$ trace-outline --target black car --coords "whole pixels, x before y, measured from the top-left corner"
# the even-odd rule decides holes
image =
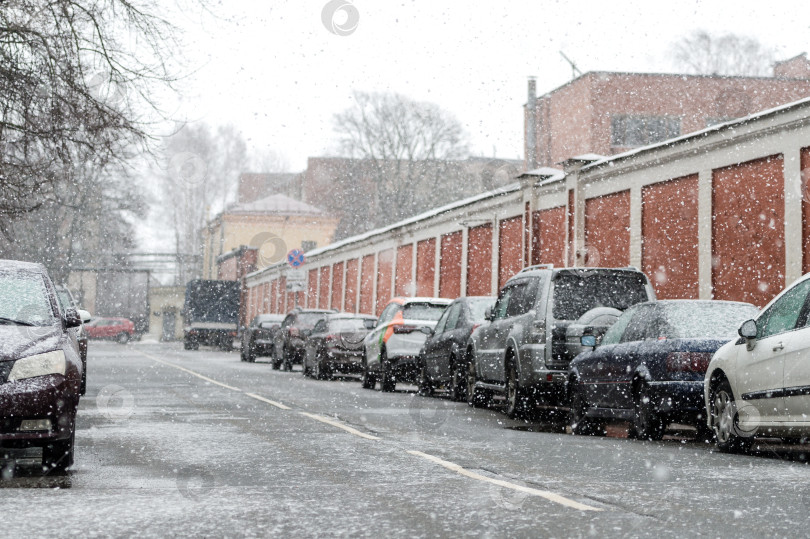
[[[669,423],[676,422],[694,425],[701,436],[707,435],[703,394],[704,376],[711,357],[723,344],[736,337],[737,327],[757,313],[757,308],[747,303],[705,300],[668,300],[639,304],[627,310],[606,333],[594,351],[580,353],[570,364],[569,390],[571,410],[571,430],[577,434],[602,434],[606,420],[614,419],[632,422],[631,434],[640,439],[660,439]],[[595,345],[594,337],[582,336],[583,344]]]
[[[275,334],[273,342],[273,360],[272,365],[275,370],[283,366],[285,370],[291,371],[293,364],[302,364],[305,351],[304,347],[306,339],[318,322],[326,318],[326,316],[338,312],[334,310],[304,309],[296,309],[286,315],[279,330]]]
[[[428,396],[432,394],[434,389],[442,387],[448,388],[452,399],[458,401],[466,399],[466,392],[468,367],[465,352],[468,340],[474,330],[484,322],[487,310],[493,306],[496,298],[488,296],[459,297],[447,307],[427,339],[420,353],[420,373],[418,381],[420,394]]]
[[[54,287],[44,267],[40,264],[0,260],[0,449],[23,449],[31,447],[42,447],[42,464],[45,471],[65,468],[73,464],[76,413],[81,394],[82,364],[75,335],[71,330],[80,326],[82,322],[77,311],[71,307],[61,312]]]
[[[79,351],[83,367],[82,370],[81,395],[85,395],[86,391],[87,362],[88,338],[88,334],[83,325],[91,321],[90,313],[84,310],[79,309],[74,297],[68,288],[60,285],[55,287],[58,301],[61,310],[63,314],[70,308],[76,309],[83,323],[79,326],[70,330],[74,334],[79,347]]]
[[[363,341],[365,337],[375,325],[377,318],[369,315],[341,313],[328,316],[317,323],[306,341],[303,365],[303,374],[307,376],[311,375],[318,379],[331,377],[334,372],[338,372],[346,374],[355,374],[363,371]]]
[[[272,357],[274,354],[274,339],[276,334],[280,328],[285,316],[280,314],[261,314],[254,317],[250,324],[243,330],[241,340],[240,357],[241,361],[255,362],[257,356],[268,356]]]

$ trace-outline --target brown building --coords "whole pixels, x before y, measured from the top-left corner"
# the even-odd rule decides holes
[[[529,104],[525,109],[525,135],[526,168],[530,170],[539,166],[554,166],[573,156],[589,153],[612,155],[700,130],[719,123],[765,110],[810,96],[810,62],[803,54],[774,65],[774,77],[740,77],[602,72],[589,72],[542,96],[535,97],[535,80],[529,81]]]

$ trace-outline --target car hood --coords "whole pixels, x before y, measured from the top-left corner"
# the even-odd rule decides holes
[[[51,351],[59,347],[63,333],[61,327],[57,325],[32,327],[28,326],[0,325],[0,361],[15,360],[32,355]]]

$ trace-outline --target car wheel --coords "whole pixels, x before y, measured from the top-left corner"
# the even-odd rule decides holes
[[[42,456],[42,466],[46,471],[62,471],[74,464],[74,458],[75,424],[69,440],[53,442],[43,447]]]
[[[520,388],[515,361],[512,357],[507,368],[506,387],[506,415],[510,418],[517,418],[526,415],[527,407],[526,398],[524,395],[524,391]]]
[[[418,386],[418,394],[422,396],[429,397],[433,395],[434,389],[433,385],[428,375],[427,371],[427,367],[425,363],[421,361],[419,376],[417,384]]]
[[[662,439],[666,425],[655,409],[648,384],[642,382],[641,385],[634,395],[634,403],[633,428],[636,438],[642,440],[658,440]]]
[[[731,387],[728,381],[724,379],[712,389],[711,402],[712,425],[718,449],[724,452],[743,452],[749,449],[752,442],[752,437],[743,437],[739,435],[738,420],[738,411]]]
[[[365,389],[374,389],[376,384],[376,380],[374,376],[370,373],[368,365],[365,362],[364,365],[363,372],[361,380],[362,386]]]
[[[386,392],[394,392],[396,387],[396,383],[391,372],[391,366],[387,358],[387,354],[385,350],[382,350],[380,354],[381,374],[381,391]]]
[[[256,361],[256,356],[255,349],[251,346],[249,344],[247,352],[246,361],[252,363]]]
[[[116,337],[116,341],[120,344],[124,344],[128,343],[130,339],[130,335],[128,333],[122,332]]]
[[[247,361],[247,359],[244,346],[242,346],[240,350],[240,361],[245,362]]]
[[[476,387],[477,377],[474,360],[468,362],[467,380],[467,402],[469,405],[477,408],[488,407],[491,402],[491,394],[486,390]]]
[[[323,379],[323,375],[321,363],[320,359],[316,357],[316,360],[313,366],[312,371],[313,377],[317,380],[321,380]]]
[[[451,366],[450,396],[453,401],[462,402],[466,400],[466,391],[467,389],[466,374],[464,366],[459,360],[451,359]]]
[[[572,433],[578,435],[586,435],[590,436],[603,435],[605,431],[602,422],[591,418],[587,417],[586,413],[589,406],[586,398],[575,379],[573,379],[569,382],[570,392],[570,407],[569,426]]]

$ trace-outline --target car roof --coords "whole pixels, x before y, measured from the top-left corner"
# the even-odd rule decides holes
[[[47,271],[44,265],[40,263],[27,262],[15,260],[4,259],[0,259],[0,270],[6,270],[25,271],[35,273],[47,274]]]
[[[397,303],[403,306],[410,303],[432,303],[446,305],[450,304],[453,300],[448,298],[428,297],[395,297],[388,302],[390,303]]]
[[[371,315],[359,313],[357,314],[351,313],[347,313],[338,313],[328,316],[328,320],[353,319],[372,319],[376,320],[378,318]]]
[[[664,300],[656,300],[644,302],[631,306],[631,308],[643,305],[648,305],[652,304],[659,305],[682,305],[680,304],[695,305],[708,304],[715,305],[719,304],[738,305],[744,305],[757,308],[752,304],[747,302],[743,302],[726,300],[716,300],[712,299],[708,300],[694,299],[666,299]]]
[[[586,273],[611,272],[619,272],[634,273],[644,275],[640,269],[632,266],[622,267],[562,267],[556,268],[551,265],[541,264],[540,265],[528,266],[524,268],[510,278],[509,280],[526,277],[527,276],[546,275],[551,274],[555,276],[559,274],[569,273],[573,274]]]

